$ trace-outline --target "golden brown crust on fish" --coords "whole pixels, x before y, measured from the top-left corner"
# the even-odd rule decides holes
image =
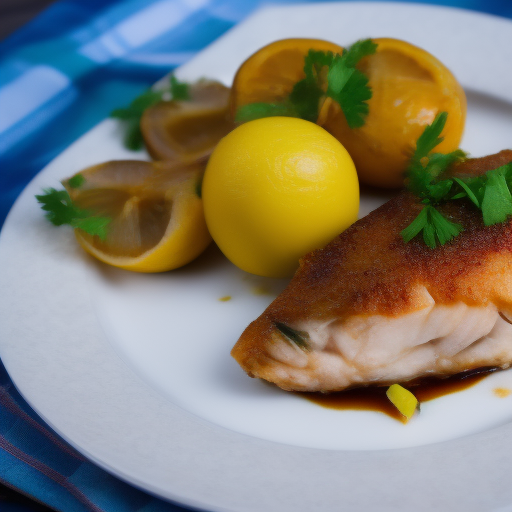
[[[341,321],[353,316],[387,315],[391,317],[426,308],[425,287],[437,305],[446,305],[462,302],[470,306],[484,306],[493,302],[499,309],[511,311],[512,302],[512,221],[487,227],[483,223],[481,214],[469,201],[463,200],[444,203],[438,208],[446,217],[464,227],[464,231],[452,241],[435,249],[428,248],[420,237],[404,244],[400,234],[418,214],[423,206],[414,195],[405,191],[354,224],[325,247],[307,255],[301,260],[299,269],[288,286],[260,317],[249,325],[233,349],[231,354],[250,375],[258,367],[257,377],[265,378],[264,361],[271,359],[262,340],[271,338],[276,322],[294,325],[301,317],[321,322],[335,317]],[[505,150],[495,155],[465,161],[454,168],[451,174],[458,176],[476,176],[512,161],[512,150]]]

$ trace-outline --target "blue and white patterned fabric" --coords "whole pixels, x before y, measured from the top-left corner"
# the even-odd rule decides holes
[[[296,0],[265,2],[261,0],[61,0],[54,4],[37,18],[0,44],[0,226],[14,201],[30,179],[52,159],[81,135],[107,116],[114,108],[125,105],[163,75],[187,61],[203,48],[264,3],[301,3]],[[157,512],[186,510],[181,507],[159,500],[116,479],[87,460],[64,442],[36,416],[16,390],[0,361],[0,482],[31,496],[57,510],[65,512]],[[512,2],[508,0],[436,0],[428,3],[466,8],[512,18]]]

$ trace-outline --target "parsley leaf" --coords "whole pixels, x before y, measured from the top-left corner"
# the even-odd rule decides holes
[[[403,240],[407,243],[419,234],[420,234],[427,224],[428,222],[428,218],[427,216],[428,212],[427,207],[424,207],[417,216],[401,233]]]
[[[365,118],[368,114],[369,108],[367,101],[372,98],[372,93],[371,89],[368,85],[368,77],[355,67],[361,58],[375,53],[377,46],[371,39],[358,41],[347,50],[343,51],[342,55],[336,55],[329,69],[328,76],[328,84],[327,95],[338,102],[346,118],[348,124],[350,128],[355,128],[363,126],[365,122]]]
[[[460,161],[465,158],[465,154],[462,150],[457,150],[447,154],[436,153],[432,153],[435,147],[443,141],[441,134],[444,128],[447,118],[447,112],[441,112],[435,118],[431,125],[426,126],[423,132],[418,139],[414,153],[409,163],[407,173],[408,182],[407,186],[411,191],[422,199],[427,199],[427,202],[433,202],[441,200],[451,189],[453,182],[451,179],[440,181],[435,181],[454,163]]]
[[[426,205],[415,219],[401,233],[403,240],[407,243],[419,234],[423,232],[423,239],[427,246],[434,249],[438,244],[443,245],[455,237],[463,231],[463,227],[459,224],[453,223],[441,214],[437,209],[430,205]]]
[[[448,115],[444,112],[437,115],[433,123],[427,127],[419,138],[408,168],[408,178],[407,187],[426,205],[412,223],[400,233],[406,243],[422,232],[425,243],[433,249],[439,244],[443,245],[458,235],[464,229],[458,224],[452,223],[434,207],[442,201],[468,198],[482,213],[484,225],[488,226],[506,221],[512,214],[512,163],[488,171],[483,175],[476,177],[439,179],[451,165],[465,158],[465,153],[459,150],[447,154],[433,153],[434,148],[443,140],[441,136]]]
[[[360,40],[353,44],[349,49],[344,52],[344,56],[346,54],[347,64],[350,67],[355,67],[362,58],[375,53],[377,49],[378,45],[370,39],[366,39],[364,40]]]
[[[322,71],[326,66],[329,67],[332,63],[334,56],[333,52],[329,51],[327,52],[310,49],[308,53],[305,58],[304,67],[304,71],[306,76],[306,80],[313,82],[318,81],[321,77]]]
[[[506,175],[509,166],[505,166],[490,171],[485,175],[487,179],[485,185],[485,189],[481,207],[484,223],[487,226],[506,221],[508,216],[512,214],[512,196],[507,184]]]
[[[288,104],[275,104],[265,103],[254,103],[245,105],[239,108],[236,113],[236,122],[242,123],[261,118],[277,116],[298,117],[292,105]]]
[[[337,71],[342,77],[337,79],[339,83],[343,84],[341,90],[337,92],[329,86],[327,95],[337,101],[343,112],[350,128],[357,128],[365,125],[365,118],[369,112],[369,107],[367,102],[372,96],[372,92],[368,85],[368,78],[361,72],[355,68],[347,68],[342,64],[342,60],[339,60],[331,71]]]
[[[496,169],[490,170],[482,176],[462,179],[457,177],[452,180],[460,187],[459,192],[450,199],[468,198],[478,208],[482,211],[483,220],[485,225],[487,226],[506,221],[508,216],[512,215],[512,196],[511,192],[512,182],[512,162]]]
[[[417,140],[416,147],[412,160],[412,164],[418,163],[424,158],[428,157],[435,147],[443,141],[443,138],[440,136],[445,126],[448,114],[447,112],[441,112],[436,116],[434,120],[430,125],[426,126],[423,132]]]
[[[91,235],[97,235],[103,242],[106,238],[107,232],[107,227],[111,221],[111,219],[107,217],[97,216],[90,216],[88,217],[80,218],[76,218],[71,224],[72,227],[81,229],[83,231]]]
[[[447,116],[446,111],[438,114],[430,125],[426,126],[423,132],[418,139],[415,150],[408,166],[407,173],[408,182],[407,187],[416,195],[423,199],[427,199],[427,202],[435,202],[441,200],[450,190],[454,181],[450,179],[438,181],[437,179],[453,164],[464,159],[466,155],[463,151],[459,150],[454,151],[447,154],[436,153],[432,153],[435,147],[443,141],[441,134],[446,122]]]
[[[79,188],[85,183],[85,179],[83,175],[81,174],[76,174],[68,180],[68,186],[74,189]]]
[[[298,117],[315,123],[318,117],[320,103],[321,99],[325,94],[321,87],[323,70],[331,65],[334,59],[334,53],[312,50],[309,51],[305,58],[304,71],[306,77],[295,84],[288,100],[289,106],[290,116]]]
[[[189,84],[185,82],[180,82],[175,76],[171,74],[170,79],[170,90],[172,99],[176,101],[180,101],[189,100],[190,98]]]
[[[317,121],[320,101],[324,93],[320,85],[322,70],[331,64],[334,57],[332,52],[327,52],[310,50],[305,58],[304,72],[306,77],[295,84],[288,98],[280,103],[267,103],[261,102],[244,105],[238,108],[235,117],[236,122],[241,123],[256,119],[275,116],[298,117],[313,122]]]
[[[124,143],[127,148],[133,150],[139,150],[144,146],[144,142],[140,128],[140,120],[145,110],[163,100],[169,93],[172,99],[180,101],[189,99],[189,84],[179,81],[171,74],[168,86],[158,90],[149,89],[144,92],[133,100],[128,107],[116,109],[110,113],[110,117],[116,118],[125,122],[125,134]]]
[[[434,148],[443,141],[441,135],[447,119],[447,112],[442,112],[437,115],[432,123],[426,127],[418,139],[414,153],[411,158],[407,173],[407,187],[426,205],[412,223],[401,232],[402,237],[406,243],[422,232],[424,241],[428,247],[435,248],[438,244],[443,245],[454,238],[463,230],[462,226],[446,219],[434,206],[447,198],[457,180],[449,178],[440,180],[439,178],[452,164],[465,158],[465,154],[460,149],[447,154],[433,153]]]
[[[436,203],[440,201],[447,196],[451,189],[454,183],[452,179],[447,179],[441,181],[435,182],[427,185],[427,190],[428,198],[425,198],[426,203]]]
[[[469,184],[458,178],[454,178],[454,182],[460,185],[460,186],[464,191],[451,198],[456,199],[462,198],[467,196],[474,204],[478,208],[480,208],[481,203],[469,186]]]
[[[292,117],[298,117],[313,122],[317,121],[320,107],[327,96],[338,102],[351,128],[359,127],[363,125],[369,110],[367,102],[372,96],[367,77],[355,67],[359,60],[365,56],[375,53],[377,46],[371,39],[356,42],[339,56],[329,52],[310,50],[304,60],[304,70],[305,78],[296,83],[287,99],[280,103],[255,103],[242,106],[237,110],[236,121],[243,122],[263,117],[276,116],[280,115]]]
[[[111,117],[125,121],[126,129],[124,143],[127,148],[133,150],[138,150],[145,146],[140,128],[140,120],[144,111],[162,100],[163,91],[159,91],[147,90],[133,100],[128,107],[116,109],[111,113]]]
[[[427,206],[431,224],[434,228],[435,234],[440,245],[443,245],[457,236],[463,231],[463,227],[459,224],[450,221],[438,211],[438,210],[431,206]],[[433,246],[435,249],[435,244]]]
[[[289,102],[291,105],[290,111],[295,115],[292,115],[315,123],[318,117],[319,107],[320,101],[324,93],[317,83],[305,79],[296,83],[289,97]]]
[[[111,220],[109,217],[96,216],[85,210],[79,208],[74,204],[66,190],[57,190],[53,188],[44,189],[44,194],[35,196],[42,209],[47,212],[46,216],[54,225],[59,226],[64,224],[68,224],[75,228],[78,228],[92,235],[98,235],[100,239],[105,240],[107,232],[107,227]]]

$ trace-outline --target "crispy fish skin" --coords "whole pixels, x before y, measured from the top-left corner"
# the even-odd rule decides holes
[[[420,236],[405,244],[399,234],[417,215],[423,206],[414,195],[405,191],[354,224],[325,247],[306,255],[291,282],[262,315],[248,326],[230,353],[249,375],[270,381],[287,390],[314,391],[337,391],[350,387],[405,382],[429,375],[444,376],[485,366],[509,367],[512,361],[512,221],[487,227],[483,223],[481,214],[467,199],[444,203],[438,209],[450,220],[462,224],[464,231],[452,241],[435,249],[427,248]],[[477,176],[512,161],[512,149],[494,155],[465,161],[454,168],[451,174],[458,176]],[[305,340],[302,346],[290,339],[290,332]]]

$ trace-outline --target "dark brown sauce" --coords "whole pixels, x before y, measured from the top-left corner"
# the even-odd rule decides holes
[[[298,395],[323,407],[342,410],[367,410],[380,412],[405,423],[406,419],[389,400],[386,395],[387,386],[375,387],[356,388],[334,393],[297,393]],[[497,370],[495,368],[482,368],[461,373],[447,378],[424,378],[416,384],[401,384],[414,394],[420,403],[470,388],[482,380],[489,374]]]

